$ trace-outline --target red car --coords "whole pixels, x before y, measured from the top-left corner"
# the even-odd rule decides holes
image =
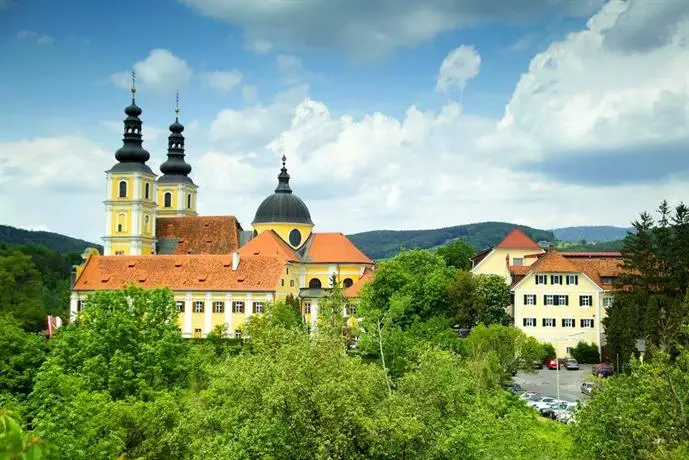
[[[550,369],[558,369],[559,365],[559,362],[557,358],[549,358],[546,362],[546,366]]]

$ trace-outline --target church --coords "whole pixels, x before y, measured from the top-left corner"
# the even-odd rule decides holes
[[[318,316],[318,302],[335,283],[344,288],[345,297],[356,297],[362,286],[372,278],[374,263],[342,233],[317,233],[306,204],[292,190],[284,155],[275,190],[258,205],[250,230],[245,230],[234,216],[199,216],[197,212],[198,186],[191,177],[192,166],[185,161],[185,139],[177,105],[175,121],[169,127],[167,159],[160,167],[161,175],[157,175],[147,164],[151,154],[143,148],[141,109],[135,102],[136,88],[132,85],[132,103],[125,110],[123,144],[115,154],[116,164],[106,172],[105,223],[102,254],[96,249],[86,249],[82,264],[76,268],[70,303],[70,315],[77,316],[87,303],[89,294],[95,291],[119,289],[127,285],[149,288],[165,287],[172,289],[179,313],[179,327],[184,337],[204,337],[218,325],[224,325],[228,334],[240,339],[243,324],[251,315],[263,313],[268,304],[293,296],[299,300],[304,319],[313,326]],[[354,315],[354,308],[345,308],[343,316]]]

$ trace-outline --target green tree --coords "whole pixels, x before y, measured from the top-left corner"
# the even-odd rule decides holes
[[[18,421],[13,418],[12,413],[6,410],[0,409],[0,459],[15,460],[39,460],[47,458],[50,452],[42,442],[36,437],[29,434],[25,433]]]
[[[588,364],[592,364],[600,362],[600,356],[597,345],[593,343],[589,344],[584,342],[580,342],[571,350],[571,356],[575,359],[580,363]]]
[[[473,329],[466,340],[466,344],[469,357],[477,361],[487,356],[494,355],[502,372],[501,378],[507,378],[514,371],[521,369],[529,371],[533,369],[533,363],[542,360],[543,347],[537,340],[525,334],[520,329],[498,325],[485,326],[481,324]]]
[[[29,394],[32,390],[36,374],[39,368],[45,359],[47,346],[46,339],[39,334],[26,332],[21,328],[19,323],[12,316],[0,315],[0,393],[7,393],[16,397],[22,398]]]
[[[44,292],[40,273],[33,264],[30,257],[18,252],[14,252],[7,256],[0,256],[0,313],[11,314],[17,318],[24,329],[36,332],[44,330],[45,314],[45,309],[42,301]]]
[[[443,258],[448,266],[456,268],[460,270],[468,271],[471,267],[471,257],[476,253],[476,248],[461,240],[457,240],[441,247],[436,250],[437,254]]]
[[[498,275],[479,275],[475,277],[476,287],[476,293],[482,300],[482,308],[478,311],[476,319],[478,323],[482,323],[486,325],[497,324],[508,325],[510,321],[510,317],[507,312],[510,302],[510,292],[509,287],[503,277]]]

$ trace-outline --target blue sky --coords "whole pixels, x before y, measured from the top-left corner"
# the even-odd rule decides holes
[[[207,0],[161,0],[115,2],[27,0],[0,0],[0,97],[5,108],[0,114],[0,222],[30,228],[45,228],[97,241],[102,226],[103,170],[110,167],[120,142],[122,112],[129,98],[121,73],[139,70],[137,101],[143,110],[144,137],[154,168],[165,159],[166,126],[173,120],[174,91],[181,91],[182,120],[187,126],[187,152],[194,179],[201,186],[199,205],[204,214],[236,214],[247,229],[257,205],[272,190],[282,153],[287,155],[295,191],[308,202],[320,230],[361,231],[380,228],[426,228],[487,220],[506,220],[546,228],[582,224],[627,224],[642,210],[654,208],[663,197],[674,203],[687,196],[687,160],[680,153],[689,146],[688,89],[682,80],[689,9],[683,2],[562,1],[536,0],[520,8],[495,1],[333,0],[254,2]],[[56,210],[68,203],[72,211],[69,220]],[[662,168],[653,162],[654,155],[663,155]]]

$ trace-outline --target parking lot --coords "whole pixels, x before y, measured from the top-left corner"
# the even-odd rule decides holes
[[[538,393],[544,396],[549,396],[558,398],[557,385],[557,375],[558,371],[549,369],[545,367],[539,370],[534,369],[533,373],[524,372],[520,372],[513,377],[513,381],[521,386],[524,391],[529,391]],[[581,364],[579,370],[565,370],[564,368],[559,370],[559,399],[569,401],[585,400],[589,397],[581,393],[580,386],[587,377],[591,377],[592,365]]]

